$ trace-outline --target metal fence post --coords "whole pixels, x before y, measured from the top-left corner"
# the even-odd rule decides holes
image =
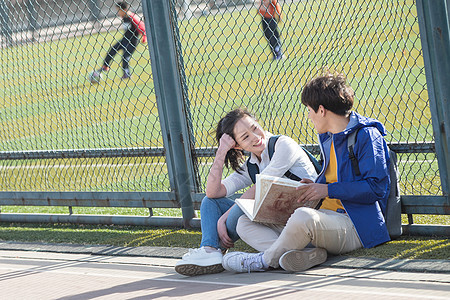
[[[90,0],[88,4],[89,4],[89,8],[90,14],[89,20],[92,22],[98,22],[100,17],[100,13],[99,2],[98,0]]]
[[[194,183],[195,176],[191,150],[191,142],[192,134],[189,130],[187,117],[189,108],[185,106],[183,99],[182,84],[178,68],[176,46],[172,24],[172,15],[170,11],[170,3],[166,0],[143,0],[143,10],[148,40],[154,84],[159,115],[166,153],[169,176],[171,185],[182,208],[184,226],[189,228],[189,222],[195,215],[192,200],[192,194],[195,188]]]
[[[27,0],[26,3],[27,13],[29,22],[28,29],[29,30],[32,32],[36,31],[38,28],[37,17],[38,15],[34,4],[35,0]]]
[[[9,8],[6,1],[2,0],[0,0],[0,23],[1,35],[4,37],[6,45],[10,45],[12,41],[12,31],[10,25],[10,18],[9,14],[10,14]]]
[[[449,196],[449,188],[450,184],[449,180],[450,160],[450,87],[450,43],[449,9],[450,1],[442,0],[417,0],[417,6],[419,27],[424,59],[426,77],[430,102],[430,107],[438,161],[442,188],[444,196]]]

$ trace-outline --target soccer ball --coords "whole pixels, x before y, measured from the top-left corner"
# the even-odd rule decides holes
[[[101,72],[97,71],[95,71],[89,75],[89,79],[92,84],[98,84],[100,82],[101,78]]]

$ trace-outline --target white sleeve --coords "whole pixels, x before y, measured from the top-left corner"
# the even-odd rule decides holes
[[[241,166],[243,169],[240,174],[238,172],[234,172],[224,179],[223,178],[222,183],[225,187],[227,192],[227,197],[228,197],[232,195],[236,192],[249,186],[253,184],[253,183],[248,173],[246,162]]]
[[[295,142],[292,138],[282,135],[279,138],[275,146],[275,150],[272,158],[269,164],[261,173],[273,176],[282,177],[289,169],[294,174],[301,178],[309,178],[314,180],[317,175],[313,166],[309,158],[297,142]]]
[[[286,136],[282,135],[278,139],[275,145],[274,154],[268,165],[260,174],[264,174],[278,177],[282,177],[294,164],[298,160],[299,156],[300,146],[292,139]]]

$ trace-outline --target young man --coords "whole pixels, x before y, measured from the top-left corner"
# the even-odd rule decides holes
[[[384,126],[376,120],[352,112],[354,93],[343,75],[327,73],[308,82],[304,88],[301,97],[302,103],[308,107],[308,115],[319,135],[319,142],[324,162],[324,167],[315,182],[305,180],[304,192],[298,201],[317,199],[323,199],[320,209],[300,208],[293,213],[284,228],[251,222],[245,215],[238,220],[237,231],[242,240],[261,252],[254,254],[239,252],[231,252],[224,256],[223,265],[225,269],[236,272],[263,271],[281,266],[284,270],[292,272],[302,271],[324,262],[328,254],[342,254],[362,247],[370,248],[390,240],[381,208],[385,207],[389,193],[389,160],[387,144],[382,136],[386,134]],[[358,130],[354,153],[359,163],[360,177],[354,174],[347,146],[347,140],[350,133]],[[262,241],[270,245],[264,249]],[[304,248],[311,243],[315,248]]]
[[[135,14],[129,11],[129,4],[124,1],[115,3],[118,11],[118,16],[122,18],[125,32],[121,40],[119,41],[111,47],[104,60],[102,68],[98,70],[99,74],[103,71],[109,71],[110,67],[110,63],[119,50],[123,50],[122,64],[123,72],[122,79],[129,79],[131,76],[131,72],[129,67],[129,63],[133,53],[135,51],[139,41],[139,35],[142,35],[141,43],[146,43],[147,39],[146,38],[145,27],[144,22],[139,19]]]

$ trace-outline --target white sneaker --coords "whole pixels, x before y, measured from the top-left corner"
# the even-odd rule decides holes
[[[223,258],[222,264],[225,269],[232,272],[249,272],[247,273],[253,272],[264,271],[268,270],[268,266],[264,264],[263,259],[263,252],[259,253],[232,252],[226,254]]]
[[[224,269],[222,266],[222,258],[223,256],[221,250],[215,251],[207,252],[204,247],[194,249],[189,249],[189,252],[183,255],[182,259],[176,263],[175,270],[180,274],[187,276],[193,276],[205,274],[211,274],[218,273],[224,271]]]
[[[280,257],[279,262],[280,267],[287,271],[292,272],[298,272],[306,270],[313,267],[326,261],[327,257],[327,251],[322,248],[307,248],[302,250],[290,250],[285,253]]]

